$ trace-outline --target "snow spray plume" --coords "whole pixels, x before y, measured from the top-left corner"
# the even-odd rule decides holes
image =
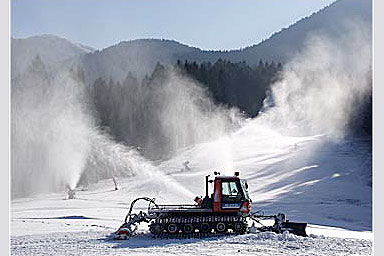
[[[195,81],[179,74],[173,70],[170,73],[166,82],[157,94],[164,96],[164,102],[159,118],[162,132],[169,141],[170,152],[174,152],[182,148],[199,143],[215,140],[226,135],[242,122],[239,113],[236,109],[225,109],[216,106],[206,94],[205,90]]]
[[[297,134],[326,134],[333,138],[338,139],[345,136],[351,116],[367,98],[371,90],[370,78],[371,74],[371,34],[370,25],[360,22],[345,22],[346,31],[336,38],[332,38],[320,32],[310,34],[302,52],[286,65],[281,75],[281,80],[272,86],[272,96],[265,101],[270,103],[265,105],[266,111],[260,117],[268,124],[283,128],[288,127]],[[272,102],[273,107],[267,106]]]
[[[31,68],[23,75],[16,77],[12,80],[11,100],[11,177],[12,197],[21,196],[36,192],[58,191],[66,188],[75,189],[81,177],[81,183],[87,183],[116,175],[132,175],[139,167],[139,157],[135,151],[122,145],[116,143],[96,127],[92,114],[87,103],[87,96],[83,85],[72,72],[64,71],[49,77],[41,60],[37,58],[32,64]]]
[[[100,180],[110,178],[117,176],[128,176],[140,172],[141,168],[146,164],[144,159],[139,154],[136,150],[116,142],[106,133],[96,129],[93,129],[90,139],[91,148],[81,177],[79,183],[84,185],[97,182]]]
[[[232,129],[240,119],[237,118],[237,111],[233,109],[226,109],[216,106],[207,95],[206,90],[197,82],[171,68],[167,68],[159,64],[155,69],[151,77],[145,79],[140,83],[130,75],[122,84],[111,82],[107,84],[99,79],[93,86],[93,96],[96,108],[101,120],[118,140],[135,147],[140,147],[144,156],[153,160],[165,159],[179,150],[199,143],[217,139]]]
[[[11,146],[12,194],[25,194],[33,191],[40,192],[54,190],[66,186],[72,189],[75,187],[83,169],[90,149],[89,136],[89,130],[93,124],[92,120],[87,114],[82,103],[84,94],[81,87],[66,73],[49,78],[41,61],[38,57],[33,63],[31,68],[22,76],[13,81],[11,93]]]

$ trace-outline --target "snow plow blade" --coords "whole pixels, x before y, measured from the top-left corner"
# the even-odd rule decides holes
[[[306,230],[307,223],[290,222],[288,221],[283,223],[282,230],[286,230],[296,235],[305,237],[307,236],[306,232],[305,228]]]

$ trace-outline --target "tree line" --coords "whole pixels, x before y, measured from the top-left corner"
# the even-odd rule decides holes
[[[244,62],[235,63],[225,60],[220,59],[214,63],[206,62],[199,64],[185,60],[184,62],[178,60],[176,64],[176,68],[194,78],[205,86],[216,104],[223,104],[232,107],[237,107],[244,113],[252,117],[256,117],[263,105],[263,102],[270,87],[278,78],[278,72],[282,70],[282,64],[273,62],[270,63],[260,60],[258,65],[254,67],[249,66]]]

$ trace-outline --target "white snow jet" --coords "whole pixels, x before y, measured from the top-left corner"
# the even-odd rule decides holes
[[[167,81],[161,91],[157,95],[164,95],[164,105],[159,117],[160,124],[160,128],[165,137],[169,138],[170,142],[170,151],[174,152],[182,148],[199,143],[210,141],[220,138],[229,134],[234,128],[240,124],[242,119],[236,109],[226,109],[215,106],[211,99],[206,94],[206,93],[197,82],[181,75],[172,70]]]
[[[118,176],[122,176],[133,175],[140,170],[140,166],[144,164],[139,161],[141,158],[137,151],[114,141],[111,136],[101,131],[94,127],[90,131],[91,134],[89,143],[91,144],[91,148],[87,157],[87,161],[82,173],[79,183],[86,185],[90,183],[94,183],[102,179],[112,178]]]
[[[303,50],[285,66],[281,74],[281,80],[272,86],[272,92],[270,98],[266,100],[265,109],[258,120],[279,128],[288,129],[296,135],[321,134],[326,134],[335,139],[343,138],[346,133],[350,119],[361,104],[366,101],[371,89],[371,33],[370,26],[362,22],[356,21],[347,21],[345,33],[336,38],[332,38],[320,31],[310,34]]]
[[[197,82],[171,67],[165,67],[158,65],[152,75],[141,83],[129,76],[121,83],[112,83],[108,84],[98,81],[92,87],[96,104],[100,118],[111,129],[111,133],[121,141],[133,146],[138,146],[142,148],[143,155],[152,160],[157,160],[171,157],[173,153],[186,147],[216,139],[228,133],[236,125],[237,111],[216,106],[208,96],[205,88]]]
[[[204,162],[209,166],[209,172],[216,171],[223,175],[233,175],[235,170],[237,171],[236,167],[233,162],[234,158],[233,157],[233,151],[235,146],[233,138],[229,134],[219,139],[204,145],[204,149],[199,161]]]
[[[135,151],[115,142],[97,128],[91,112],[87,104],[87,99],[84,86],[74,73],[65,70],[51,76],[46,73],[44,65],[38,57],[32,64],[31,68],[23,76],[13,77],[11,95],[11,176],[12,196],[21,196],[36,192],[60,191],[66,188],[73,190],[78,184],[81,177],[87,183],[118,174],[130,175],[134,173],[137,155]],[[86,172],[85,178],[81,176]]]
[[[166,82],[153,93],[161,98],[164,104],[162,104],[158,122],[161,133],[169,142],[169,152],[173,153],[170,162],[177,163],[177,166],[173,166],[174,170],[179,171],[181,164],[186,160],[178,158],[191,150],[194,152],[193,159],[191,165],[200,166],[200,161],[204,161],[209,168],[206,172],[218,171],[222,174],[233,174],[235,166],[233,164],[233,146],[231,134],[238,129],[244,124],[245,120],[238,109],[221,107],[215,105],[201,84],[187,76],[180,73],[176,70],[171,70],[168,75]],[[195,149],[201,147],[205,149],[203,155],[195,156]],[[167,173],[170,170],[166,168]]]
[[[67,75],[60,75],[50,78],[46,75],[43,64],[37,59],[29,71],[22,77],[17,78],[12,85],[11,114],[11,147],[12,193],[26,193],[32,191],[49,191],[59,187],[67,186],[74,189],[85,165],[87,156],[90,150],[89,137],[89,130],[92,125],[92,119],[87,115],[81,102],[82,98],[81,87]]]

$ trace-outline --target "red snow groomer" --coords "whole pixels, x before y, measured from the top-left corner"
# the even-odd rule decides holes
[[[235,172],[235,176],[221,176],[216,171],[214,180],[209,179],[210,175],[205,176],[206,190],[206,194],[204,198],[196,197],[194,205],[164,205],[156,204],[154,199],[146,197],[137,198],[132,202],[124,223],[115,233],[115,239],[126,239],[136,233],[137,225],[141,222],[145,222],[149,223],[149,230],[153,235],[163,237],[163,236],[188,235],[201,235],[234,233],[243,234],[248,232],[248,219],[255,221],[259,227],[255,227],[257,231],[269,231],[280,233],[287,231],[300,236],[306,236],[305,228],[307,224],[288,221],[283,213],[268,216],[259,211],[252,213],[252,202],[247,192],[248,185],[246,180],[238,178],[240,172]],[[147,212],[140,211],[139,213],[133,215],[132,211],[135,203],[140,200],[144,200],[149,202]],[[262,222],[262,220],[274,220],[273,226],[265,226]],[[209,183],[213,183],[213,193],[209,196]]]

